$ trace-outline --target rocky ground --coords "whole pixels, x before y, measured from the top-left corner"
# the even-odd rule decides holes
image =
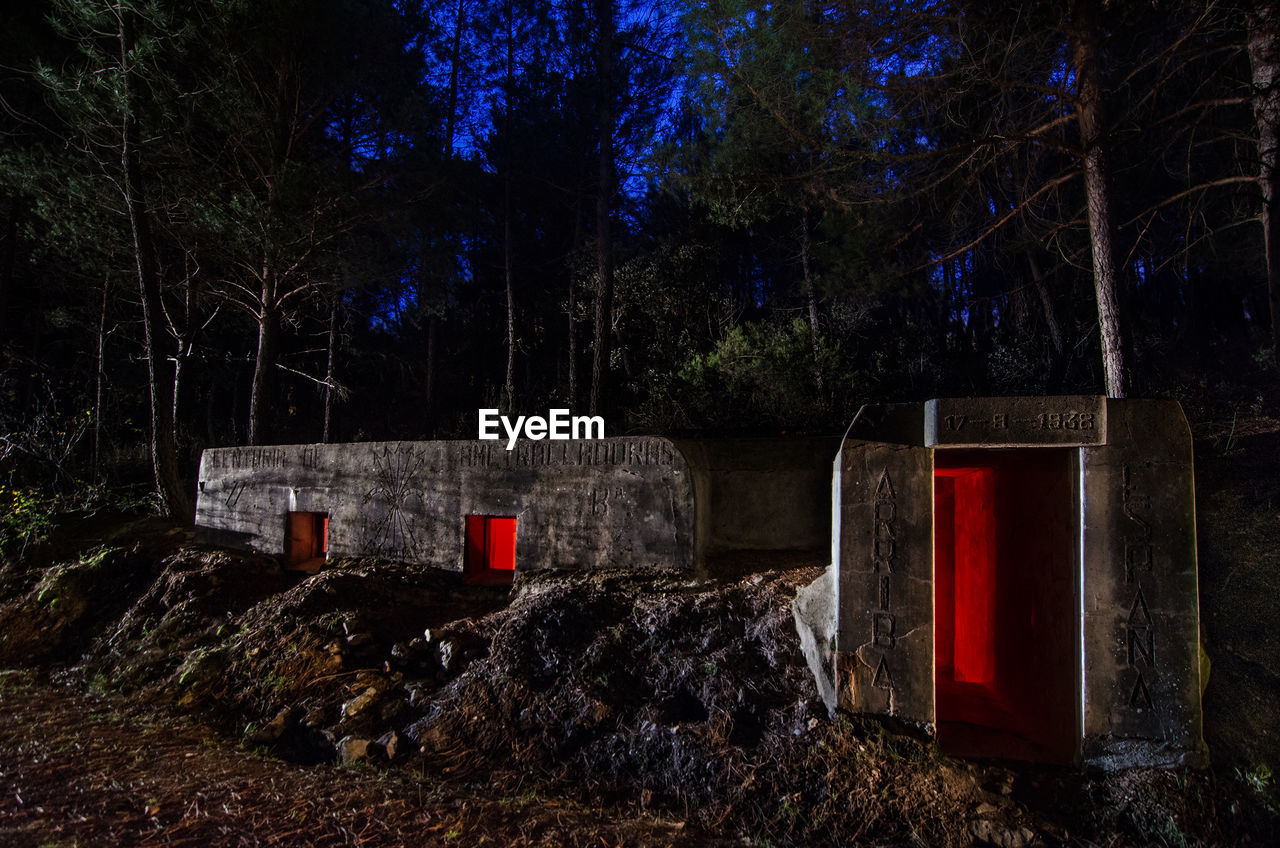
[[[623,809],[603,811],[529,791],[517,796],[495,796],[458,786],[445,786],[412,769],[390,771],[358,767],[303,768],[236,745],[193,720],[156,711],[136,701],[94,695],[40,682],[23,673],[0,676],[0,789],[0,842],[7,846],[291,846],[392,846],[429,844],[447,846],[713,846],[722,843],[685,822]]]
[[[463,586],[455,574],[373,560],[342,560],[312,577],[285,573],[274,559],[197,546],[186,532],[153,519],[122,521],[119,516],[66,517],[52,542],[0,570],[0,667],[23,669],[0,677],[0,843],[17,845],[164,844],[825,845],[1268,845],[1280,842],[1280,797],[1269,769],[1280,761],[1276,696],[1280,656],[1272,608],[1280,566],[1280,423],[1255,420],[1248,431],[1211,430],[1197,443],[1204,643],[1214,665],[1204,703],[1214,768],[1203,772],[1139,770],[1113,774],[950,760],[926,744],[886,734],[874,723],[826,717],[799,652],[789,606],[796,589],[818,575],[821,563],[775,564],[767,570],[730,569],[719,579],[693,580],[662,574],[529,575],[511,589]]]

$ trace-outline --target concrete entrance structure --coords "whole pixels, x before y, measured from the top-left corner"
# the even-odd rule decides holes
[[[829,459],[837,440],[744,439],[678,442],[656,437],[555,441],[519,441],[511,452],[496,441],[435,441],[221,448],[206,450],[201,458],[196,523],[202,541],[284,556],[288,565],[314,570],[329,557],[371,555],[462,571],[480,583],[510,579],[515,569],[625,567],[702,568],[710,557],[734,551],[822,551],[829,543]]]
[[[827,707],[871,715],[936,736],[943,749],[956,754],[1107,766],[1201,764],[1206,756],[1201,734],[1199,630],[1192,451],[1187,421],[1176,402],[1077,397],[942,399],[916,404],[865,406],[852,421],[834,462],[831,569],[798,595],[794,609],[802,644]]]

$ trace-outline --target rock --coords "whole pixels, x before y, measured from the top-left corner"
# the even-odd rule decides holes
[[[377,739],[374,744],[381,753],[390,761],[395,759],[400,750],[402,739],[393,729]]]
[[[347,736],[340,740],[337,747],[339,759],[342,763],[347,764],[365,761],[369,758],[371,742],[366,738]]]
[[[343,707],[343,717],[352,718],[362,713],[368,709],[376,702],[379,697],[379,690],[371,686],[362,693],[347,703]]]
[[[405,705],[403,700],[396,698],[386,700],[382,703],[378,711],[379,720],[385,723],[389,722],[397,718],[403,710]]]
[[[1008,827],[1002,823],[986,819],[977,819],[969,823],[969,830],[976,843],[993,846],[997,848],[1025,848],[1035,842],[1035,833],[1026,827]]]
[[[980,787],[984,790],[994,795],[1011,796],[1015,777],[1010,771],[994,771],[987,774]]]
[[[462,670],[469,661],[487,653],[487,642],[471,631],[459,630],[439,635],[434,646],[436,658],[441,668],[449,674],[455,674]]]
[[[295,727],[302,712],[299,707],[291,705],[280,711],[269,723],[250,734],[245,739],[245,744],[252,746],[274,744]]]
[[[436,645],[438,658],[441,666],[448,672],[459,658],[455,644],[449,640],[443,640]]]
[[[803,654],[816,683],[819,694],[827,708],[829,714],[834,717],[837,705],[837,696],[834,677],[834,659],[832,647],[836,631],[835,578],[833,567],[828,566],[824,573],[811,584],[798,590],[792,605],[792,611]]]
[[[408,704],[411,708],[416,707],[420,707],[431,700],[432,691],[423,685],[410,683],[404,687],[408,695]]]
[[[349,687],[350,691],[371,686],[376,687],[385,679],[385,675],[379,670],[364,668],[356,671]]]
[[[346,643],[351,649],[356,650],[368,649],[374,645],[374,639],[371,634],[362,632],[349,635],[346,639]]]

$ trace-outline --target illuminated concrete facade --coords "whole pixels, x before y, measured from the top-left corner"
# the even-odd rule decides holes
[[[932,734],[951,753],[1104,766],[1201,764],[1206,756],[1201,734],[1199,626],[1192,451],[1187,421],[1176,402],[1077,397],[942,399],[919,404],[865,406],[850,425],[833,465],[832,569],[796,599],[796,620],[808,659],[826,704]]]

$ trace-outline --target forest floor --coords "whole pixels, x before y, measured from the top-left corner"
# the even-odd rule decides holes
[[[36,680],[33,675],[8,672],[0,680],[0,842],[7,846],[295,846],[390,846],[430,844],[468,846],[712,846],[718,843],[683,822],[620,810],[599,810],[530,792],[518,797],[502,797],[442,784],[419,772],[362,767],[300,766],[242,748],[189,717],[157,711],[130,699],[94,695]]]
[[[312,576],[287,573],[271,558],[196,545],[188,532],[153,518],[62,516],[50,542],[0,566],[0,669],[0,726],[0,844],[11,845],[767,845],[1271,845],[1280,843],[1280,791],[1270,769],[1280,766],[1280,636],[1273,607],[1280,590],[1280,420],[1232,417],[1196,428],[1203,643],[1213,665],[1204,700],[1211,769],[1100,771],[949,759],[931,744],[888,733],[872,721],[826,717],[800,653],[789,606],[796,590],[820,574],[822,563],[788,563],[706,579],[660,573],[529,574],[507,588],[464,586],[455,574],[377,560],[341,560]]]

